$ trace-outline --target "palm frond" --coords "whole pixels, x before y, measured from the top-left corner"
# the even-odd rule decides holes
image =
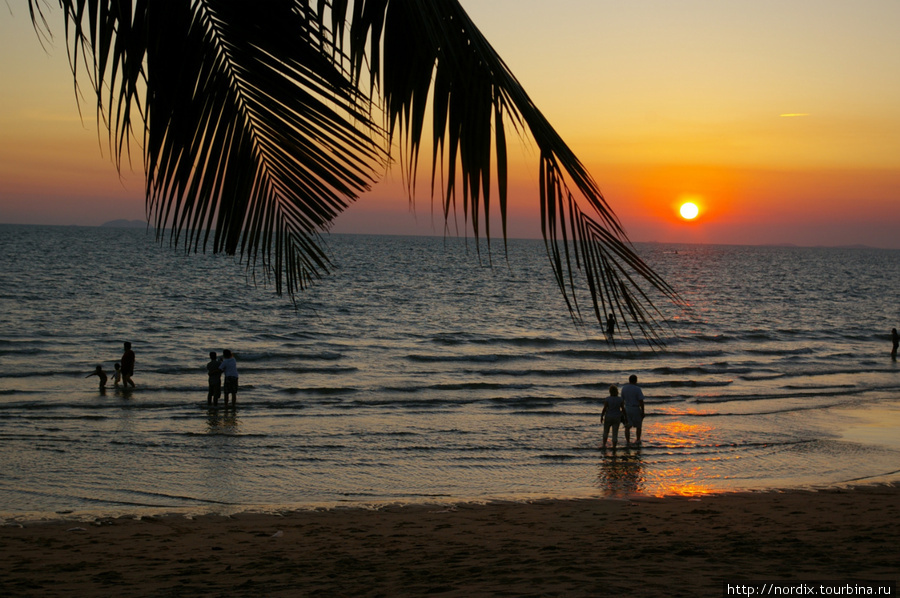
[[[278,291],[285,272],[288,290],[304,286],[307,278],[328,269],[328,261],[315,237],[374,181],[372,165],[381,159],[380,149],[370,138],[378,133],[368,116],[367,101],[322,48],[326,41],[317,36],[310,14],[294,1],[268,1],[263,11],[258,4],[223,0],[204,0],[185,8],[180,22],[186,29],[175,32],[176,43],[166,36],[152,35],[146,66],[155,75],[148,83],[148,133],[146,147],[149,200],[160,224],[169,220],[167,209],[176,208],[171,218],[176,238],[182,227],[192,233],[192,243],[199,241],[197,231],[214,229],[213,250],[246,255],[274,269]],[[172,31],[172,11],[153,9],[152,17],[160,20],[159,27]]]
[[[461,183],[462,210],[476,236],[483,234],[490,240],[491,187],[492,171],[496,173],[498,202],[505,240],[508,203],[506,121],[517,131],[530,133],[540,151],[540,195],[542,232],[557,282],[576,321],[582,321],[577,289],[587,286],[595,318],[602,322],[608,312],[618,312],[632,340],[642,337],[654,344],[660,342],[660,314],[641,281],[676,303],[681,303],[677,293],[636,254],[616,216],[588,171],[540,112],[512,73],[472,22],[457,0],[410,1],[406,0],[358,0],[354,4],[348,54],[356,70],[368,64],[370,78],[381,86],[390,137],[400,130],[405,136],[410,175],[415,178],[421,143],[428,114],[426,99],[432,94],[431,117],[433,122],[432,193],[438,168],[447,167],[442,194],[445,217],[455,209],[458,188]]]
[[[161,236],[168,230],[171,242],[190,249],[238,254],[273,275],[277,292],[293,292],[331,268],[318,236],[353,201],[375,182],[375,168],[383,163],[382,133],[370,118],[370,97],[360,93],[343,68],[348,59],[337,54],[316,23],[316,15],[303,1],[269,0],[263,5],[233,0],[62,0],[74,69],[82,58],[98,100],[98,110],[109,127],[111,144],[119,161],[127,149],[135,110],[140,112],[148,212]]]
[[[445,218],[456,212],[458,196],[467,227],[490,243],[493,202],[497,201],[505,244],[508,207],[507,124],[520,135],[530,134],[539,149],[542,232],[556,280],[575,320],[582,321],[578,289],[588,288],[592,310],[600,322],[608,310],[618,313],[634,341],[638,336],[658,343],[659,315],[643,285],[678,303],[678,294],[639,258],[591,175],[547,121],[456,0],[268,0],[260,4],[243,0],[61,0],[73,71],[86,70],[96,96],[98,116],[109,128],[111,146],[119,163],[128,149],[133,123],[142,133],[148,215],[159,231],[170,230],[170,241],[192,250],[237,253],[274,275],[276,290],[293,292],[331,267],[318,237],[350,203],[370,188],[395,141],[399,139],[408,186],[414,190],[427,120],[432,118],[431,190],[440,194]],[[34,24],[43,19],[38,0],[29,0]],[[383,110],[384,122],[376,124],[370,114]]]

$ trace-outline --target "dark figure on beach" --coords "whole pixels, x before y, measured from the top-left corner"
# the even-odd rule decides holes
[[[896,328],[892,328],[892,354],[891,352],[892,357],[896,359],[898,350],[898,346],[900,346],[900,336]]]
[[[609,434],[612,429],[612,446],[615,451],[617,444],[617,440],[619,427],[624,418],[624,402],[615,385],[609,386],[609,395],[604,401],[604,405],[601,414],[601,422],[603,425],[603,449],[606,449]]]
[[[209,404],[217,405],[219,399],[221,395],[221,381],[222,371],[220,368],[221,360],[217,359],[217,352],[209,352],[210,361],[206,367],[208,375],[208,381],[209,387],[207,400]]]
[[[611,312],[608,315],[606,331],[607,337],[611,338],[614,334],[616,323],[615,314]]]
[[[230,350],[227,349],[223,351],[224,360],[219,364],[219,368],[224,374],[224,404],[228,405],[228,395],[232,394],[232,405],[236,404],[236,399],[238,387],[238,371],[236,365],[236,360]]]
[[[108,377],[101,365],[97,365],[95,370],[91,373],[86,376],[87,377],[95,376],[95,375],[99,377],[99,389],[104,391],[107,381]]]
[[[644,396],[641,389],[637,384],[637,375],[630,375],[628,383],[621,388],[621,394],[624,404],[626,420],[625,423],[625,436],[627,445],[631,443],[631,427],[635,428],[636,437],[634,442],[641,443],[642,422],[644,415]]]
[[[130,385],[133,389],[135,385],[131,378],[133,376],[136,358],[130,342],[124,342],[124,352],[120,360],[121,366],[121,372],[123,384],[123,388],[126,388]]]
[[[122,379],[121,365],[118,361],[114,365],[113,382],[115,386],[118,386]]]

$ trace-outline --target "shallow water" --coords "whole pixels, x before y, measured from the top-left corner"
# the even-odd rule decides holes
[[[485,249],[459,239],[335,236],[327,238],[337,270],[301,295],[296,307],[270,289],[248,283],[242,265],[221,256],[191,256],[158,245],[144,230],[2,226],[0,239],[0,514],[7,517],[64,511],[103,513],[163,510],[215,511],[394,502],[584,497],[628,493],[660,494],[817,486],[897,479],[900,468],[897,413],[900,370],[890,356],[890,330],[900,320],[891,282],[900,280],[900,252],[888,250],[639,245],[639,252],[681,292],[690,308],[684,312],[662,305],[673,335],[662,352],[623,343],[607,344],[595,327],[575,327],[553,280],[541,241],[511,241],[508,261],[494,247],[492,268]],[[598,451],[600,402],[610,384],[622,384],[632,372],[638,375],[648,399],[643,445],[614,453]],[[237,408],[207,409],[205,395],[207,352],[234,349],[242,378]],[[99,362],[109,372],[127,340],[135,344],[137,390],[97,389],[97,377],[85,378]]]

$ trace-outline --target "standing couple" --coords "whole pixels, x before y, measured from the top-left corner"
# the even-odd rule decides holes
[[[641,442],[642,421],[644,417],[644,396],[641,389],[637,384],[637,375],[631,375],[628,383],[622,386],[620,397],[618,386],[611,385],[609,389],[610,395],[605,399],[603,408],[601,412],[601,421],[603,425],[603,450],[606,447],[610,430],[612,430],[612,444],[614,451],[617,446],[618,431],[620,424],[625,423],[625,436],[627,444],[631,444],[631,428],[635,428],[637,445]]]
[[[223,358],[217,358],[217,352],[210,352],[210,361],[207,365],[209,388],[207,400],[209,405],[217,405],[222,392],[221,378],[224,373],[224,404],[228,406],[228,395],[232,395],[232,405],[236,404],[238,385],[238,372],[235,358],[230,350],[226,349],[223,352]]]

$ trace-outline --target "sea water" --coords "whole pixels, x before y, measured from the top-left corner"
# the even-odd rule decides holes
[[[412,502],[517,500],[813,487],[897,480],[900,475],[900,368],[890,355],[890,328],[900,325],[896,286],[900,278],[900,252],[891,250],[638,244],[637,251],[679,291],[686,308],[658,301],[667,337],[660,351],[619,338],[610,344],[589,312],[582,327],[573,322],[552,275],[542,240],[477,245],[472,239],[374,236],[325,236],[335,270],[290,301],[229,256],[195,255],[159,244],[147,230],[1,225],[0,244],[0,518],[86,513],[219,512]],[[621,384],[636,373],[647,398],[642,444],[602,451],[599,413],[610,384]],[[207,407],[207,353],[234,350],[241,376],[237,406]],[[132,392],[86,377],[99,364],[111,373],[127,340],[138,355]]]

